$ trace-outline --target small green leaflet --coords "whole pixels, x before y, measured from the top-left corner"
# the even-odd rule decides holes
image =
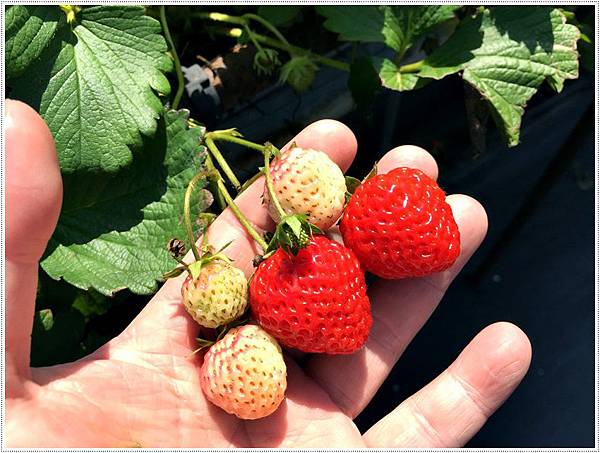
[[[454,12],[460,7],[451,5],[441,6],[356,6],[339,8],[334,6],[317,6],[317,11],[328,19],[323,25],[328,29],[339,34],[341,39],[350,41],[369,42],[380,42],[384,43],[396,51],[396,60],[401,59],[404,54],[418,39],[432,31],[438,26],[454,17]],[[411,73],[406,73],[391,60],[378,58],[373,61],[376,70],[379,76],[379,83],[388,88],[400,91],[410,90],[419,88],[428,82]],[[360,66],[352,67],[351,77],[356,78],[359,69],[366,70],[367,66],[363,61]],[[357,89],[361,85],[354,84],[353,93],[361,94]]]
[[[58,7],[13,5],[6,10],[6,52],[5,56],[6,66],[6,76],[9,81],[23,73],[32,62],[37,59],[46,48],[53,37],[60,19],[64,23],[65,19],[64,15]]]
[[[54,322],[53,314],[51,309],[43,309],[38,311],[37,315],[40,325],[44,331],[48,331],[53,328]]]
[[[147,16],[143,6],[106,6],[85,8],[77,14],[73,24],[67,24],[63,15],[57,23],[56,14],[61,12],[58,6],[21,6],[7,17],[7,65],[12,97],[25,101],[42,115],[54,136],[63,174],[81,170],[115,172],[132,162],[131,146],[139,146],[142,142],[142,135],[150,136],[155,133],[157,120],[163,107],[156,93],[167,94],[171,89],[163,72],[171,70],[172,64],[159,22]],[[42,31],[33,39],[34,45],[27,45],[36,26]],[[27,51],[22,55],[20,49]]]
[[[386,44],[398,53],[402,54],[415,43],[418,38],[429,32],[438,25],[454,17],[454,11],[460,7],[451,5],[435,6],[384,6],[318,6],[317,11],[328,19],[323,24],[328,30],[338,33],[341,40],[365,42],[381,42]]]
[[[448,75],[462,71],[463,79],[469,83],[489,102],[492,115],[510,146],[518,144],[521,121],[525,105],[545,79],[555,91],[561,91],[565,80],[578,78],[578,58],[576,46],[579,35],[577,27],[566,23],[565,17],[559,10],[546,7],[517,7],[494,7],[475,17],[465,19],[448,41],[425,60],[417,75],[424,78],[440,79]]]
[[[202,167],[205,155],[199,143],[202,128],[188,128],[184,113],[170,111],[160,121],[154,138],[144,140],[143,149],[137,151],[132,165],[113,176],[81,172],[64,178],[65,196],[59,223],[49,243],[41,267],[54,279],[61,278],[82,289],[93,288],[104,295],[110,295],[122,288],[128,288],[137,294],[149,294],[156,290],[158,280],[176,264],[170,255],[167,244],[174,237],[186,237],[181,217],[184,197],[188,182]],[[193,199],[192,216],[196,216],[210,204],[210,197],[206,194]]]

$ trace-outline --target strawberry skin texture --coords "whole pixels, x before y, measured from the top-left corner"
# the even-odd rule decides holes
[[[340,229],[346,246],[352,249],[366,270],[382,278],[395,279],[424,276],[447,269],[455,262],[460,253],[460,234],[450,207],[445,200],[445,194],[435,181],[419,170],[401,167],[386,174],[374,176],[360,185],[350,199],[340,224]]]
[[[214,260],[203,267],[195,280],[188,276],[182,286],[182,298],[185,309],[199,325],[209,328],[214,328],[229,323],[243,314],[248,304],[248,287],[246,278],[243,271],[226,262],[219,260]]]
[[[270,169],[274,190],[283,210],[288,214],[306,214],[309,222],[324,231],[332,226],[341,216],[344,208],[346,188],[345,179],[341,170],[323,151],[293,147],[283,153],[271,163]],[[273,220],[277,223],[281,220],[275,208],[271,202],[266,184],[263,197],[267,206],[268,211]]]
[[[276,338],[283,345],[306,352],[336,354],[349,354],[363,346],[367,339],[372,322],[370,307],[364,276],[360,263],[351,251],[342,245],[324,236],[319,235],[312,238],[308,246],[302,248],[295,257],[280,249],[260,264],[250,282],[250,304],[253,315],[262,327]]]
[[[275,339],[257,325],[247,325],[237,328],[233,328],[206,352],[200,373],[202,390],[209,401],[231,414],[243,419],[256,419],[266,417],[275,411],[283,400],[287,386],[286,367],[280,347]]]

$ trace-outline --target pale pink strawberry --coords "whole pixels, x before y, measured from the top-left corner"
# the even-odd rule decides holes
[[[341,170],[329,157],[326,153],[313,149],[305,149],[298,147],[292,147],[273,160],[270,167],[274,191],[284,211],[288,214],[307,214],[309,222],[324,230],[332,226],[340,217],[344,209],[346,188],[345,179]],[[265,183],[264,199],[270,215],[277,224],[281,220],[272,204]]]
[[[201,370],[201,388],[209,401],[231,414],[243,419],[256,419],[266,417],[275,411],[283,400],[287,385],[285,364],[280,347],[275,339],[257,325],[245,325],[231,330],[206,352]]]

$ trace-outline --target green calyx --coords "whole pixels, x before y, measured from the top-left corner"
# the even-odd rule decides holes
[[[284,217],[277,226],[274,234],[270,242],[266,251],[265,257],[280,248],[290,254],[297,255],[300,249],[307,246],[314,234],[322,234],[322,230],[308,222],[306,214],[292,214]]]
[[[196,279],[200,275],[201,269],[209,263],[213,261],[218,260],[224,261],[231,264],[231,260],[225,255],[221,251],[231,243],[230,241],[225,247],[215,254],[209,252],[203,255],[201,259],[196,261],[189,265],[188,265],[187,269],[192,279]]]
[[[360,185],[361,181],[356,178],[349,176],[345,176],[346,188],[345,198],[345,202],[348,203],[348,202],[355,191]]]
[[[267,48],[262,48],[255,53],[254,62],[254,68],[259,75],[264,75],[268,76],[272,74],[276,68],[281,64],[276,50]]]
[[[270,200],[278,214],[280,221],[277,226],[275,232],[266,249],[264,258],[266,258],[280,248],[290,254],[297,255],[300,249],[308,245],[313,234],[322,234],[321,230],[307,221],[307,215],[303,214],[287,214],[282,208],[273,187],[273,183],[270,171],[270,161],[271,157],[279,156],[279,151],[273,146],[266,142],[264,156],[264,167],[260,170],[264,172],[266,188],[269,194]],[[294,142],[291,147],[296,146]]]

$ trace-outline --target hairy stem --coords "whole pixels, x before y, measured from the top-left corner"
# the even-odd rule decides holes
[[[306,49],[289,44],[283,43],[275,39],[266,36],[251,32],[252,36],[259,42],[274,48],[286,51],[291,55],[297,55],[306,56],[319,63],[340,70],[348,72],[350,71],[350,65],[344,62],[316,54]],[[224,35],[235,38],[239,38],[242,34],[242,29],[238,28],[230,28],[232,29],[220,30],[214,30],[217,32]]]
[[[177,109],[183,94],[184,86],[184,78],[181,67],[180,61],[171,36],[166,17],[165,6],[161,5],[159,8],[160,14],[160,20],[166,40],[169,46],[174,62],[177,79],[177,84],[178,82],[176,93],[172,103],[172,109],[176,110]]]
[[[259,151],[262,155],[265,150],[265,145],[261,145],[235,136],[225,131],[214,131],[207,134],[212,140],[217,141],[225,141],[238,144],[245,147]]]
[[[242,186],[242,191],[244,191],[246,189],[257,180],[262,176],[263,176],[263,172],[258,171],[260,172],[257,173],[249,179],[244,182]]]
[[[193,177],[189,183],[185,193],[184,202],[184,221],[186,232],[195,260],[197,261],[201,259],[200,253],[196,245],[196,239],[194,235],[192,223],[191,218],[191,211],[190,207],[191,199],[194,189],[196,185],[200,180],[202,178],[206,177],[206,172],[200,172]]]
[[[217,147],[213,140],[212,136],[209,133],[204,136],[204,141],[212,156],[217,162],[229,180],[238,192],[241,188],[241,184],[237,178],[229,165]]]
[[[270,199],[271,202],[275,208],[281,220],[287,215],[282,208],[280,203],[276,196],[273,186],[272,180],[270,172],[270,152],[264,152],[264,169],[266,184]]]
[[[253,227],[250,222],[240,210],[237,206],[232,198],[229,194],[223,182],[223,180],[219,175],[217,178],[217,184],[219,191],[222,195],[226,201],[229,207],[232,211],[238,220],[246,230],[251,237],[258,243],[263,250],[267,249],[268,245],[258,232]]]
[[[220,210],[225,209],[226,205],[225,201],[222,196],[218,189],[215,181],[210,180],[209,184],[211,193],[213,194],[219,206]],[[205,163],[208,174],[215,172],[216,170],[210,154],[211,153],[207,153]]]
[[[242,17],[253,20],[258,22],[270,31],[278,39],[283,43],[289,45],[289,43],[285,37],[279,31],[276,27],[267,20],[260,16],[250,13],[246,13]]]
[[[253,33],[248,26],[249,25],[244,25],[244,29],[248,35],[253,44],[256,48],[258,52],[264,52],[264,51],[261,45],[256,39]]]

